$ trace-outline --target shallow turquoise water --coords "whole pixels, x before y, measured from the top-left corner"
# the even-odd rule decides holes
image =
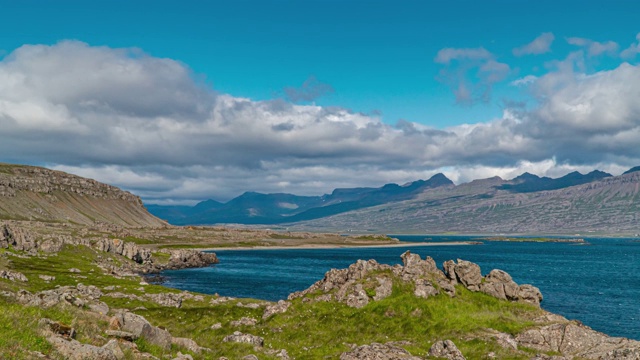
[[[640,241],[636,239],[595,239],[587,239],[589,245],[579,245],[566,243],[524,243],[483,241],[484,245],[385,248],[313,249],[285,250],[235,250],[216,252],[221,263],[207,268],[167,271],[162,274],[167,277],[166,286],[205,293],[272,300],[285,299],[289,293],[304,289],[323,277],[325,272],[332,268],[345,268],[358,259],[376,259],[379,263],[395,264],[401,262],[400,255],[407,250],[421,255],[433,257],[440,266],[445,260],[461,258],[480,264],[484,275],[494,268],[505,270],[520,284],[529,283],[539,287],[544,297],[542,307],[571,319],[576,319],[595,329],[611,335],[628,337],[640,340]],[[474,240],[473,237],[440,237],[429,237],[434,241],[445,241]],[[424,241],[425,236],[395,236],[407,241]]]

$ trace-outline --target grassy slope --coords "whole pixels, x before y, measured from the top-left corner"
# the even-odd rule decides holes
[[[541,311],[528,305],[501,301],[480,293],[472,293],[461,287],[457,289],[458,296],[454,298],[442,295],[427,299],[413,297],[411,286],[396,280],[392,296],[380,301],[373,302],[359,310],[334,302],[305,302],[297,298],[288,312],[262,320],[264,308],[254,309],[236,306],[239,300],[213,305],[209,303],[216,296],[204,296],[202,301],[185,300],[181,309],[160,306],[154,302],[101,297],[112,308],[136,309],[143,306],[146,310],[135,310],[155,325],[165,327],[175,337],[188,337],[213,351],[204,355],[193,354],[196,358],[217,359],[221,356],[236,358],[255,352],[262,360],[276,357],[254,350],[250,345],[226,343],[221,339],[237,330],[265,337],[265,349],[286,349],[293,358],[303,359],[337,358],[353,344],[361,345],[373,342],[410,341],[410,345],[402,345],[415,355],[425,356],[434,340],[452,339],[469,359],[477,359],[492,351],[503,359],[518,359],[522,358],[509,353],[492,341],[473,339],[487,327],[514,335],[532,324],[531,319]],[[112,257],[114,263],[128,260],[81,246],[66,248],[58,254],[44,258],[19,258],[10,256],[0,262],[0,268],[9,268],[24,273],[29,279],[28,283],[14,283],[0,279],[0,290],[16,290],[21,287],[33,292],[52,288],[58,285],[92,284],[102,289],[107,286],[118,285],[117,291],[138,294],[178,291],[148,284],[140,292],[140,278],[116,279],[109,275],[104,275],[97,265],[98,257]],[[37,322],[43,316],[77,327],[79,341],[101,345],[106,342],[99,337],[106,328],[106,320],[69,306],[44,309],[22,306],[11,302],[0,296],[0,358],[28,358],[26,349],[51,354],[51,346],[35,331]],[[256,327],[233,327],[228,323],[243,317],[258,318]],[[138,340],[138,347],[157,356],[167,355],[164,351]],[[37,277],[42,274],[56,276],[55,282],[46,283]],[[210,326],[221,322],[222,328],[213,331]],[[178,351],[187,352],[174,346],[170,353],[174,356]],[[81,273],[69,273],[69,268],[79,268]],[[240,299],[245,304],[256,300]]]

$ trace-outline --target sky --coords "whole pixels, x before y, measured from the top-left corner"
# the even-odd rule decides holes
[[[425,179],[441,171],[456,183],[498,175],[508,180],[526,171],[542,176],[558,177],[572,171],[604,170],[616,175],[640,163],[640,27],[637,20],[640,4],[634,1],[347,1],[343,0],[273,1],[68,1],[0,0],[0,162],[45,166],[96,179],[130,190],[152,204],[192,204],[209,198],[224,201],[249,191],[321,195],[339,187],[374,186]]]

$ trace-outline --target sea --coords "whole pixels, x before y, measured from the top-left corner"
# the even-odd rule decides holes
[[[242,298],[254,298],[275,301],[287,298],[289,293],[305,289],[322,278],[327,271],[333,268],[345,268],[359,259],[374,259],[379,262],[392,265],[401,263],[400,255],[407,250],[424,256],[431,256],[439,266],[446,260],[462,259],[478,263],[484,275],[493,269],[500,269],[509,273],[518,284],[532,284],[540,289],[544,298],[541,306],[547,310],[581,322],[594,329],[610,335],[640,340],[640,238],[585,238],[585,243],[488,241],[479,237],[465,236],[391,235],[403,241],[437,243],[431,246],[382,247],[372,248],[233,250],[215,251],[221,262],[210,267],[169,271],[163,272],[165,286],[203,293]],[[447,245],[446,242],[481,241],[479,245]]]

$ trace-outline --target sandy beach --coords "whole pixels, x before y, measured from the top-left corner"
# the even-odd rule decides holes
[[[453,246],[478,245],[482,243],[471,241],[457,241],[455,242],[403,242],[391,244],[381,244],[377,245],[371,244],[361,245],[347,244],[343,245],[337,244],[308,244],[289,246],[264,246],[242,247],[210,247],[196,249],[202,251],[245,250],[275,250],[298,249],[327,249],[350,248],[394,248],[411,247],[434,246]]]

